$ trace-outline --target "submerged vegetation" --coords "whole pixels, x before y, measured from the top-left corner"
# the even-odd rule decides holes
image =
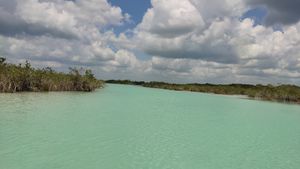
[[[21,64],[17,65],[6,63],[6,59],[0,57],[0,92],[11,92],[34,91],[34,92],[41,91],[92,91],[103,86],[104,82],[96,79],[93,74],[91,70],[86,70],[83,74],[81,69],[71,68],[69,74],[54,71],[53,69],[49,67],[41,69],[36,69],[32,67],[28,61],[23,65]]]
[[[108,80],[107,83],[124,84],[145,86],[143,87],[157,88],[173,90],[182,91],[191,91],[196,92],[211,93],[229,95],[245,95],[249,97],[249,98],[281,102],[296,103],[300,104],[300,87],[293,85],[280,85],[276,86],[270,85],[258,85],[236,84],[223,85],[209,84],[172,84],[161,82],[148,82],[138,81],[140,82],[125,80]]]

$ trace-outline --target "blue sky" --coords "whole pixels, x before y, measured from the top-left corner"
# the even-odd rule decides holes
[[[142,21],[143,17],[146,12],[148,8],[151,8],[151,4],[150,0],[109,0],[109,1],[113,6],[117,6],[121,8],[123,12],[124,13],[128,13],[131,17],[132,22],[119,27],[114,27],[114,31],[119,34],[120,33],[127,30],[128,29],[133,29],[136,25]]]
[[[263,24],[264,18],[266,17],[267,13],[267,9],[263,7],[257,7],[252,9],[251,9],[244,14],[241,19],[250,18],[254,20],[255,21],[255,25],[259,25]]]
[[[113,6],[117,6],[121,8],[123,13],[128,13],[131,17],[131,21],[133,22],[126,23],[121,26],[117,26],[111,27],[117,35],[128,30],[131,30],[135,28],[142,20],[144,16],[148,9],[152,7],[151,5],[151,1],[149,0],[127,0],[129,1],[123,0],[109,0],[109,1]],[[255,21],[255,25],[259,25],[263,24],[263,20],[267,14],[267,12],[266,8],[262,7],[255,7],[244,13],[244,14],[241,18],[241,19],[250,18],[254,20]],[[134,52],[138,58],[143,60],[151,58],[152,57],[143,52],[138,51],[134,51]]]
[[[128,13],[131,17],[131,22],[126,23],[120,26],[109,27],[109,29],[113,29],[114,31],[117,35],[133,29],[142,21],[143,17],[149,8],[151,8],[151,1],[149,0],[132,0],[128,1],[124,0],[109,0],[109,1],[113,6],[117,6],[121,8],[123,13]],[[259,7],[254,7],[244,13],[241,17],[242,20],[246,18],[250,18],[254,20],[255,24],[255,26],[258,25],[262,25],[264,24],[264,20],[267,16],[268,12],[266,8],[262,6],[257,6]],[[142,59],[150,57],[148,55],[141,52],[140,51],[139,57]],[[281,26],[279,25],[273,25],[274,30],[277,30],[282,31]]]
[[[109,1],[113,6],[117,6],[121,8],[124,13],[126,13],[130,14],[132,22],[118,27],[114,27],[114,31],[119,34],[120,33],[125,31],[128,29],[133,29],[136,25],[142,21],[143,17],[147,10],[147,9],[151,8],[151,1],[149,0],[109,0]],[[254,20],[255,21],[255,25],[259,25],[263,24],[264,18],[266,17],[267,13],[267,9],[264,7],[254,7],[248,11],[244,13],[244,14],[241,18],[241,19],[250,18]]]
[[[131,22],[126,23],[120,26],[116,26],[108,28],[113,29],[116,34],[124,33],[125,31],[125,34],[127,30],[131,30],[135,28],[142,20],[144,16],[148,9],[152,7],[151,2],[150,0],[132,0],[128,1],[124,0],[108,0],[113,6],[117,6],[121,8],[123,13],[128,13],[131,17]],[[247,11],[241,16],[241,20],[245,19],[246,18],[250,18],[255,21],[254,22],[254,26],[259,25],[263,25],[266,17],[268,13],[267,8],[263,6],[256,6]],[[142,59],[150,57],[148,55],[141,52],[140,51],[139,56]],[[282,31],[281,26],[277,24],[278,25],[273,25],[273,29],[276,30]]]

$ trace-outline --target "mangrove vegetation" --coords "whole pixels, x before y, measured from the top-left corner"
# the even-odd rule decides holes
[[[133,85],[137,85],[145,87],[165,89],[171,90],[184,91],[200,92],[207,93],[221,94],[228,95],[244,95],[250,98],[263,100],[283,102],[294,103],[300,104],[300,87],[295,85],[276,85],[278,86],[270,85],[264,85],[234,84],[223,85],[219,84],[196,84],[198,83],[190,84],[173,84],[161,82],[146,82],[140,81],[118,80],[108,80],[107,83],[122,84]]]
[[[34,92],[43,91],[93,91],[97,88],[103,87],[104,82],[96,79],[93,74],[91,70],[86,70],[74,68],[69,68],[71,72],[67,73],[55,72],[52,68],[48,67],[41,69],[37,69],[32,67],[28,61],[24,64],[20,64],[18,65],[7,63],[5,58],[0,57],[0,92],[8,92],[12,93],[15,92],[30,91]]]

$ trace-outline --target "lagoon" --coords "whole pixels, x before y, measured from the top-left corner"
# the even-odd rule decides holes
[[[300,106],[244,99],[236,97],[188,92],[181,92],[130,86],[109,84],[104,88],[91,93],[75,92],[63,92],[0,94],[0,169],[7,169],[137,169],[280,169],[300,169]]]

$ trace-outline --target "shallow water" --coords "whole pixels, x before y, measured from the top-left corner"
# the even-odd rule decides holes
[[[107,87],[92,93],[54,93],[40,93],[0,94],[0,169],[300,169],[300,106],[241,99],[234,97],[197,93],[171,91],[130,86],[108,85]]]

